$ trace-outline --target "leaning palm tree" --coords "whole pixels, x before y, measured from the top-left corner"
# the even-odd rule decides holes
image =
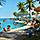
[[[5,5],[6,0],[0,0],[0,4],[2,7],[4,3]]]
[[[28,4],[26,7],[28,6],[29,10],[29,14],[32,15],[30,11],[32,8],[33,6],[34,8],[36,7],[32,4],[36,1],[30,0],[26,0],[25,5]]]
[[[26,0],[26,2],[19,2],[18,7],[19,9],[17,10],[21,10],[21,12],[25,11],[25,8],[28,7],[29,7],[29,12],[31,9],[31,7],[36,7],[32,4],[36,1],[30,0]],[[27,3],[28,5],[25,7],[25,6]]]
[[[17,6],[18,6],[18,10],[20,10],[20,11],[17,15],[16,12],[13,12],[15,13],[13,14],[18,16],[19,14],[23,14],[28,13],[26,10],[26,9],[25,5],[28,4],[29,4],[28,8],[29,6],[29,12],[32,6],[32,2],[34,1],[30,0],[27,0],[26,4],[25,2],[19,2]]]
[[[20,12],[24,13],[26,11],[24,6],[24,2],[19,2],[17,6],[18,6],[18,10],[20,10]]]
[[[32,6],[32,0],[27,0],[26,3],[27,4],[28,2],[29,6],[29,12]]]

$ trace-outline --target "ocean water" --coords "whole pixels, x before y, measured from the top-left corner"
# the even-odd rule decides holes
[[[10,25],[11,27],[11,29],[15,29],[21,27],[25,26],[23,25],[25,24],[15,22],[15,20],[11,20],[8,18],[0,18],[0,24],[1,22],[0,27],[1,25],[0,32],[4,31],[3,30],[3,28],[7,28],[7,25]],[[4,22],[4,20],[5,20],[5,21]]]

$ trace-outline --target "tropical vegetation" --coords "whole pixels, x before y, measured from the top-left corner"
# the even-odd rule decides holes
[[[28,14],[27,8],[28,9],[29,7],[29,15],[30,13],[30,9],[31,11],[32,7],[36,7],[32,4],[36,1],[30,0],[26,0],[26,2],[19,2],[17,6],[18,8],[18,10],[21,10],[17,13],[14,12],[13,15],[18,16],[19,14],[19,17],[21,13],[21,15],[24,14]]]

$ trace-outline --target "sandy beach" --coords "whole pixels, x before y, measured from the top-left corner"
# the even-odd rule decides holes
[[[8,38],[0,37],[0,40],[10,40],[12,39]]]
[[[7,32],[18,32],[23,29],[27,29],[31,27],[32,26],[27,26],[26,24],[26,26],[15,29],[11,29],[11,30]]]

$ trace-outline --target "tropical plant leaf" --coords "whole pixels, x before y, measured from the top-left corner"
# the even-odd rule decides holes
[[[0,0],[0,4],[2,7],[4,3],[5,5],[6,0]]]

